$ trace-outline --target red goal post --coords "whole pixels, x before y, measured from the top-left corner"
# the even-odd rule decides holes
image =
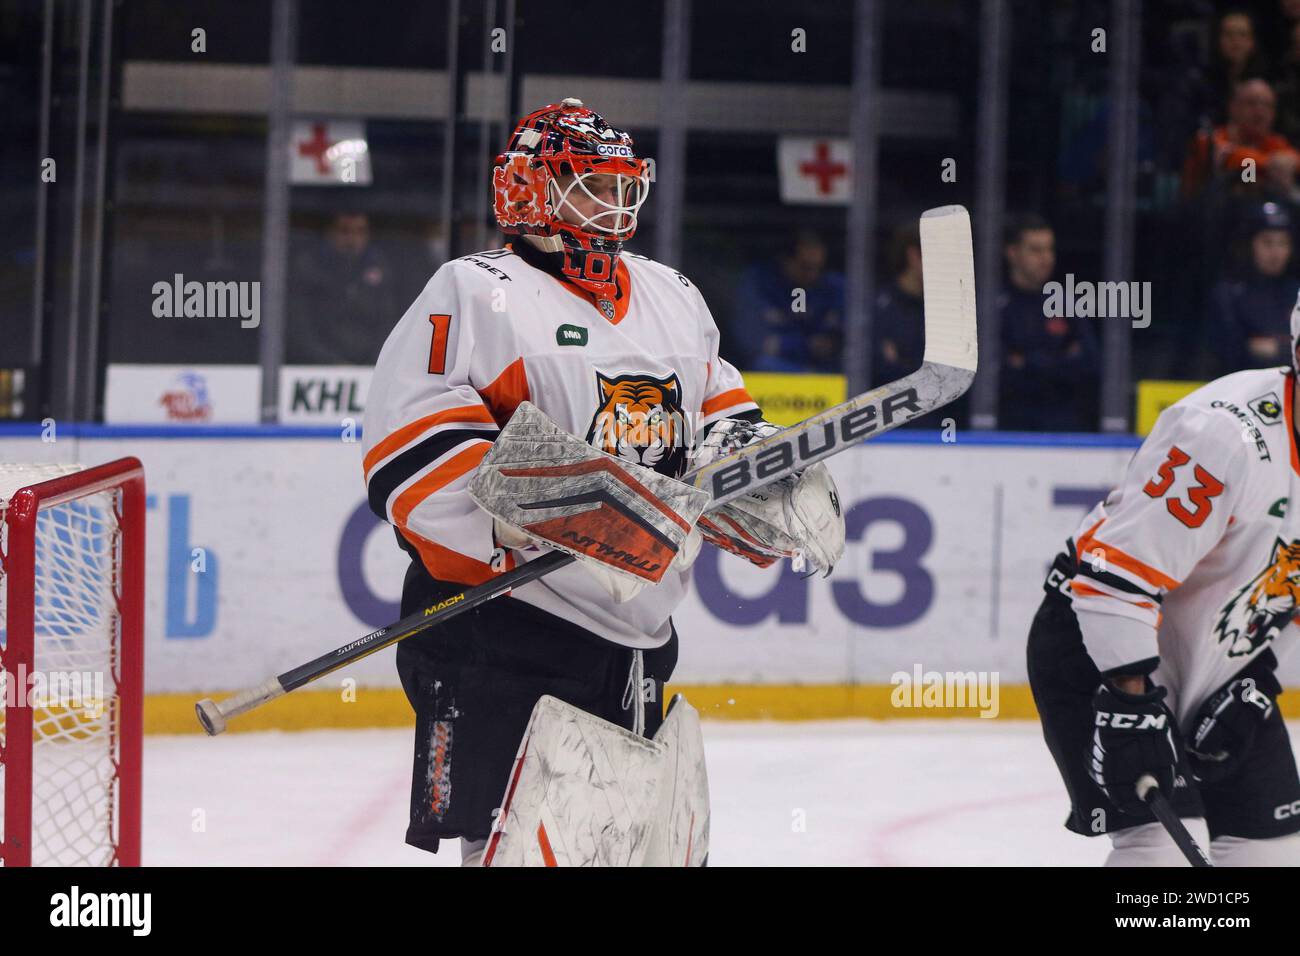
[[[6,685],[0,699],[0,778],[4,784],[0,821],[0,863],[6,867],[34,865],[140,865],[145,517],[144,467],[133,457],[93,467],[0,465],[0,603],[4,608],[0,669]],[[63,696],[50,694],[55,685]]]

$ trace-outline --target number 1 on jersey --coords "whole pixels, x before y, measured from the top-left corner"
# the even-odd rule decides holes
[[[430,314],[429,320],[433,327],[428,370],[429,374],[446,374],[446,357],[449,327],[452,318],[450,314]]]

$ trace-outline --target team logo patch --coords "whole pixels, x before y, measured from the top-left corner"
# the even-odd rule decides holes
[[[1229,658],[1245,657],[1267,642],[1275,638],[1290,621],[1300,605],[1300,539],[1287,544],[1278,537],[1274,544],[1268,565],[1230,598],[1220,611],[1214,626],[1214,634],[1220,645],[1226,644]]]
[[[676,375],[660,377],[637,373],[609,376],[596,371],[597,405],[586,439],[594,447],[625,460],[649,467],[671,477],[677,477],[684,463],[685,443],[688,437],[682,405],[681,387]]]
[[[584,327],[568,324],[563,324],[556,329],[556,344],[562,346],[586,346],[588,342],[588,330]]]
[[[616,312],[614,303],[610,300],[601,298],[598,302],[598,307],[608,320],[613,320],[615,316]]]
[[[1261,424],[1266,425],[1277,424],[1281,422],[1283,415],[1283,406],[1275,391],[1248,402],[1248,406]]]

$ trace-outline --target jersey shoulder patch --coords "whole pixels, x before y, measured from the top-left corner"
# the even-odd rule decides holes
[[[501,248],[468,254],[451,261],[446,264],[456,269],[459,274],[477,276],[493,283],[509,283],[515,281],[512,266],[521,262],[511,249]]]
[[[1208,391],[1195,403],[1185,399],[1166,410],[1157,426],[1171,437],[1185,436],[1184,441],[1198,439],[1200,443],[1218,447],[1230,457],[1244,451],[1249,451],[1249,459],[1268,463],[1277,453],[1286,454],[1289,437],[1284,430],[1267,427],[1244,399],[1230,392],[1217,394]],[[1273,400],[1265,396],[1259,396],[1261,403],[1271,410]],[[1282,410],[1279,406],[1276,421],[1282,421]]]

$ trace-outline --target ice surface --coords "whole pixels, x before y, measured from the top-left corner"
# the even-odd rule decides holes
[[[706,723],[704,727],[713,810],[710,865],[1097,865],[1106,857],[1108,840],[1081,838],[1063,829],[1067,797],[1035,723],[1008,720],[907,720],[802,723]],[[433,856],[403,844],[409,793],[411,733],[406,730],[324,730],[307,732],[236,733],[221,737],[149,736],[145,743],[145,863],[155,865],[456,865],[460,859],[455,845]]]

